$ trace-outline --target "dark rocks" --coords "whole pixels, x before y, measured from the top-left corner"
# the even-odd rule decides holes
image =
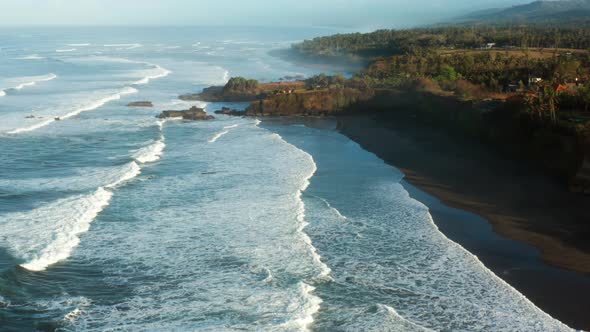
[[[202,93],[196,94],[187,94],[179,96],[179,99],[185,101],[194,101],[217,102],[251,102],[256,100],[260,98],[260,94],[256,91],[233,91],[225,89],[223,86],[213,86],[203,89]]]
[[[153,103],[149,101],[138,101],[136,102],[132,102],[128,104],[127,103],[127,107],[153,107]]]
[[[211,120],[215,118],[207,114],[204,109],[196,107],[192,107],[188,110],[178,111],[163,111],[160,115],[156,116],[161,119],[170,118],[181,118],[184,120],[196,121]]]
[[[224,107],[220,110],[215,111],[215,114],[229,115],[232,116],[240,116],[244,115],[244,111],[239,111],[235,109],[231,109],[227,107]]]

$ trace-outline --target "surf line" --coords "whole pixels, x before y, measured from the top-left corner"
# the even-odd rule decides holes
[[[81,243],[80,236],[89,231],[91,224],[104,209],[109,206],[116,190],[141,174],[142,166],[156,161],[161,158],[165,145],[165,138],[163,134],[163,126],[165,121],[157,121],[160,132],[160,139],[148,146],[140,150],[133,156],[134,160],[127,164],[122,175],[116,180],[111,183],[100,187],[92,193],[84,196],[79,197],[75,200],[71,209],[75,211],[75,215],[71,219],[68,218],[71,223],[61,228],[56,232],[51,234],[52,240],[42,249],[40,253],[35,255],[27,262],[20,265],[22,267],[30,271],[42,271],[51,265],[69,258],[74,250]],[[87,207],[79,212],[79,206]]]
[[[219,139],[230,132],[230,130],[236,128],[240,126],[236,124],[236,125],[225,126],[223,131],[220,132],[214,135],[208,142],[209,143],[214,143]]]
[[[125,95],[137,93],[139,90],[129,87],[127,87],[114,94],[101,99],[91,103],[86,106],[82,107],[64,115],[55,117],[54,119],[47,120],[28,127],[19,128],[6,133],[11,134],[18,134],[33,131],[40,128],[44,127],[55,122],[67,119],[78,115],[84,112],[91,111],[99,108],[112,101],[121,99]]]
[[[14,87],[0,89],[0,97],[6,95],[6,92],[8,92],[12,90],[21,90],[25,88],[26,87],[35,86],[37,83],[49,81],[56,79],[58,76],[55,74],[51,73],[43,76],[26,77],[26,79],[31,79],[29,80],[31,81],[22,83]]]
[[[137,176],[141,173],[141,167],[134,161],[126,165],[126,169],[119,179],[109,184],[100,187],[92,193],[78,197],[74,199],[66,199],[56,203],[62,208],[64,206],[75,213],[69,218],[56,220],[63,223],[59,228],[50,231],[51,240],[44,247],[39,253],[29,255],[33,257],[27,262],[19,265],[25,269],[36,272],[43,271],[49,266],[69,258],[74,250],[81,243],[80,236],[89,230],[91,224],[100,213],[109,205],[114,193],[115,189]]]
[[[304,230],[309,224],[306,219],[305,208],[305,204],[302,198],[303,194],[309,186],[311,178],[315,175],[318,169],[316,164],[313,158],[310,154],[288,142],[281,136],[274,132],[272,136],[303,153],[311,166],[309,172],[302,178],[302,182],[294,197],[297,202],[297,208],[296,219],[298,223],[297,232],[301,239],[306,245],[316,266],[318,267],[319,271],[318,275],[309,280],[303,280],[298,283],[299,290],[302,295],[307,301],[306,311],[281,326],[288,327],[296,326],[302,330],[309,331],[309,327],[314,321],[313,317],[320,309],[323,300],[318,296],[314,294],[315,288],[309,283],[319,282],[334,281],[330,275],[332,271],[322,260],[310,237]],[[257,119],[256,126],[260,123]]]

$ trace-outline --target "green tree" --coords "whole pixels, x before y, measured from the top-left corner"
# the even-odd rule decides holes
[[[443,65],[440,70],[438,74],[435,78],[437,81],[454,81],[461,78],[460,74],[456,72],[455,68],[449,65]]]

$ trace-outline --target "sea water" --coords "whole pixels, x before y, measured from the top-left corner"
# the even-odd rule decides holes
[[[426,206],[411,198],[400,183],[404,175],[335,131],[283,124],[262,123],[257,119],[219,116],[212,122],[192,122],[155,119],[159,111],[204,107],[211,113],[222,106],[243,107],[247,105],[179,101],[177,97],[240,75],[268,81],[287,76],[312,76],[317,69],[305,69],[267,55],[270,50],[287,47],[296,40],[334,33],[325,29],[148,28],[83,28],[79,29],[3,29],[0,38],[0,331],[208,331],[241,330],[282,331],[459,331],[482,330],[554,331],[569,330],[488,270],[477,258],[439,232]],[[128,108],[127,102],[152,100],[154,108]]]

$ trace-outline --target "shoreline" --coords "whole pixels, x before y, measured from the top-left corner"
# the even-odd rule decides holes
[[[584,229],[584,225],[576,224],[576,212],[568,211],[571,205],[582,211],[585,205],[577,205],[573,202],[554,201],[553,204],[539,205],[533,192],[548,193],[548,197],[564,195],[569,198],[567,193],[547,179],[532,187],[527,187],[545,176],[540,174],[525,174],[509,161],[505,161],[485,149],[474,155],[469,146],[457,142],[441,131],[415,124],[406,129],[407,123],[397,123],[394,119],[374,114],[337,117],[338,131],[360,145],[364,149],[375,154],[386,163],[401,170],[406,175],[403,184],[411,196],[429,207],[434,222],[441,232],[479,258],[485,266],[520,292],[544,311],[573,328],[590,330],[590,275],[587,271],[590,263],[590,253],[579,250],[563,239],[560,234],[568,223],[563,214],[554,215],[557,208],[564,209],[571,228]],[[514,200],[516,204],[505,204],[507,200]],[[535,205],[534,211],[530,210],[529,205]],[[589,200],[586,196],[579,200]],[[537,218],[544,214],[545,219]]]

